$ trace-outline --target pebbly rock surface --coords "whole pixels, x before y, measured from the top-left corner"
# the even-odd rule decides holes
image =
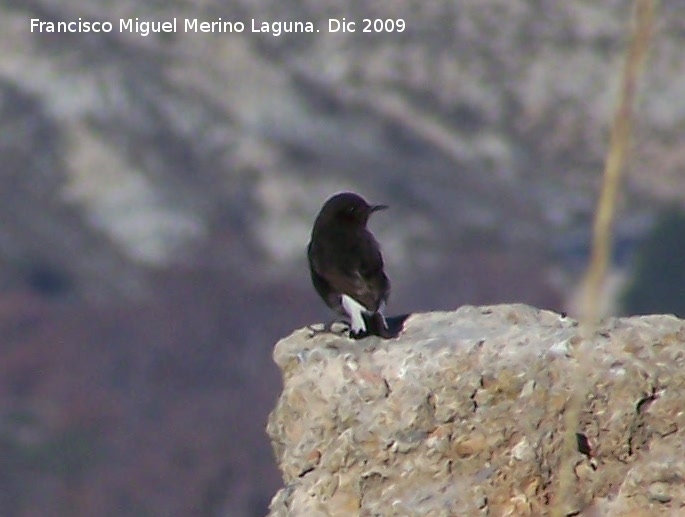
[[[572,468],[571,493],[562,506],[565,515],[685,515],[685,507],[685,321],[666,315],[609,319],[592,335],[585,339],[576,320],[520,304],[483,307],[464,306],[455,311],[411,315],[400,338],[384,341],[373,337],[358,342],[332,334],[316,334],[305,328],[278,342],[273,355],[283,374],[284,389],[267,425],[284,483],[271,502],[269,516],[376,516],[549,515],[557,499],[561,471]],[[573,451],[564,448],[565,415],[573,393],[580,393],[581,406]]]

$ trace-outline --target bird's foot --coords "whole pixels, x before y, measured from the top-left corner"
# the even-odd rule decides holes
[[[371,335],[372,334],[365,330],[354,331],[351,327],[349,330],[349,336],[351,339],[358,340],[365,338]]]
[[[334,320],[320,325],[309,325],[306,327],[310,332],[310,338],[320,334],[327,334],[342,335],[346,333],[350,328],[349,322],[342,320]]]

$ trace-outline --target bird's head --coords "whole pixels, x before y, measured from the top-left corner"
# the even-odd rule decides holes
[[[344,224],[351,224],[365,226],[371,214],[377,211],[386,209],[389,207],[383,204],[373,205],[368,204],[362,197],[354,193],[344,192],[335,195],[328,199],[322,208],[317,220],[327,223],[333,221]]]

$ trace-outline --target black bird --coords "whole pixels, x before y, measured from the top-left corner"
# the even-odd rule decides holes
[[[351,336],[357,338],[372,334],[386,338],[396,336],[389,329],[382,311],[390,293],[390,282],[384,271],[384,264],[378,243],[366,226],[371,213],[388,208],[386,205],[370,205],[359,195],[347,192],[337,194],[326,201],[315,221],[307,251],[313,286],[328,306],[349,318]]]

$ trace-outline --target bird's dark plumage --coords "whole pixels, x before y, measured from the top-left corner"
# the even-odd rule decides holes
[[[351,318],[351,331],[353,335],[373,333],[387,338],[387,325],[381,311],[390,293],[390,282],[384,271],[384,264],[378,243],[366,226],[371,214],[388,206],[382,205],[370,205],[359,195],[352,193],[340,193],[330,198],[323,206],[315,221],[308,249],[308,257],[313,286],[328,306]]]

